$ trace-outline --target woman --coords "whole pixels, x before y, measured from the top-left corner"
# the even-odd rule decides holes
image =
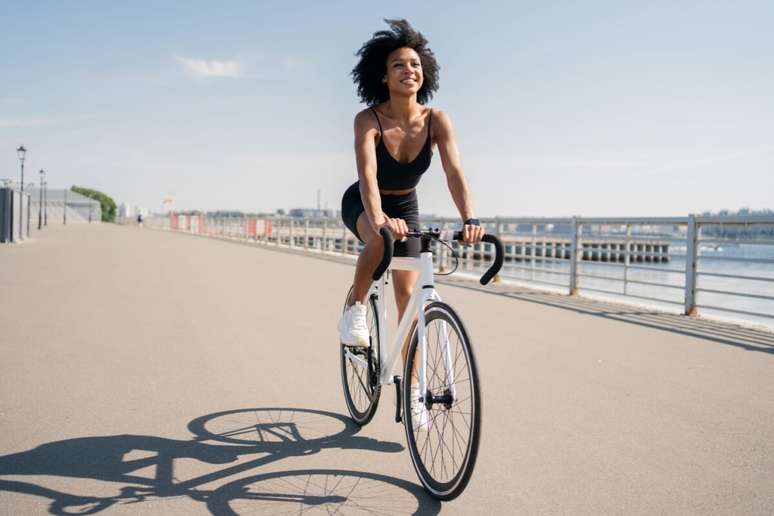
[[[450,119],[447,113],[425,106],[438,88],[438,65],[426,39],[405,20],[386,20],[391,29],[378,32],[358,50],[359,61],[352,73],[361,100],[370,107],[356,114],[354,123],[356,162],[359,180],[347,189],[342,200],[342,217],[344,223],[365,245],[357,261],[351,297],[339,323],[340,342],[352,346],[369,346],[369,332],[366,322],[366,299],[371,282],[371,277],[383,254],[383,241],[378,231],[382,227],[388,228],[395,239],[394,256],[419,257],[420,243],[416,238],[405,239],[408,231],[419,229],[418,203],[415,189],[422,175],[430,165],[434,146],[438,149],[450,192],[463,222],[463,234],[465,243],[480,242],[484,232],[474,214],[469,191],[462,169]],[[419,272],[398,270],[392,272],[394,290],[399,318],[403,316]],[[405,360],[407,341],[402,350]]]

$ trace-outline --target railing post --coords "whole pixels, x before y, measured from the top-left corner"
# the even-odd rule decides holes
[[[627,224],[626,227],[625,253],[624,258],[624,270],[623,281],[624,295],[627,295],[628,289],[628,270],[630,263],[630,250],[632,230],[631,224]]]
[[[537,234],[537,224],[533,222],[532,226],[531,239],[531,262],[530,279],[533,280],[535,279],[535,269],[536,261],[535,263],[536,254],[537,246],[536,248]]]
[[[495,235],[500,239],[502,239],[502,228],[503,224],[500,220],[499,215],[495,219]],[[501,279],[500,274],[497,274],[492,280],[493,283],[500,283]],[[485,246],[482,244],[482,251]],[[485,245],[488,247],[491,245],[487,244]]]
[[[695,215],[689,215],[688,219],[686,239],[686,258],[685,281],[685,301],[684,314],[691,316],[696,315],[696,277],[697,267],[699,226],[697,225]]]
[[[573,217],[571,224],[570,262],[570,272],[568,290],[568,295],[573,295],[577,294],[577,273],[579,236],[580,225],[577,217]]]
[[[304,250],[308,250],[309,229],[309,220],[305,218],[304,229],[304,241],[303,246]]]
[[[436,246],[437,252],[435,256],[437,256],[438,264],[438,273],[445,273],[447,269],[446,268],[446,246],[442,245]],[[441,222],[439,229],[441,230],[441,234],[444,235],[444,232],[446,224],[445,222]]]
[[[323,220],[322,232],[321,247],[321,251],[326,252],[328,251],[327,238],[327,219]]]

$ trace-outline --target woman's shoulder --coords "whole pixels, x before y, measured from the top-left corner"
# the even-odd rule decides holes
[[[434,123],[437,119],[442,122],[450,120],[447,112],[437,107],[432,107],[427,109],[432,113]]]
[[[380,105],[374,105],[372,106],[368,106],[356,113],[355,120],[363,118],[369,118],[374,119],[375,110],[377,113]]]
[[[374,107],[367,107],[356,113],[354,120],[356,126],[359,126],[363,124],[376,126],[376,120],[374,112]]]
[[[373,131],[379,133],[380,130],[378,122],[371,107],[368,107],[355,114],[354,123],[355,132],[359,134],[365,135]]]
[[[433,107],[431,110],[432,116],[431,123],[431,127],[434,133],[447,130],[451,128],[451,120],[447,112],[439,108]]]

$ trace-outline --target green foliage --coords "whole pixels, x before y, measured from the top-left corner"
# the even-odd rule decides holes
[[[114,222],[117,210],[115,201],[109,196],[96,190],[82,187],[72,186],[71,190],[76,193],[83,195],[100,203],[101,207],[101,218],[102,222]]]

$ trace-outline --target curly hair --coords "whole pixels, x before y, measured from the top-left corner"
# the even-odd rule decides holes
[[[381,81],[386,73],[386,63],[388,55],[395,50],[401,48],[412,48],[419,56],[423,72],[424,83],[417,94],[417,101],[421,104],[427,103],[438,88],[439,67],[434,54],[427,46],[427,40],[421,33],[417,31],[404,19],[396,20],[385,20],[391,29],[375,32],[371,39],[364,43],[356,54],[360,59],[351,74],[357,87],[358,94],[362,101],[370,106],[389,100],[389,92],[386,84]]]

